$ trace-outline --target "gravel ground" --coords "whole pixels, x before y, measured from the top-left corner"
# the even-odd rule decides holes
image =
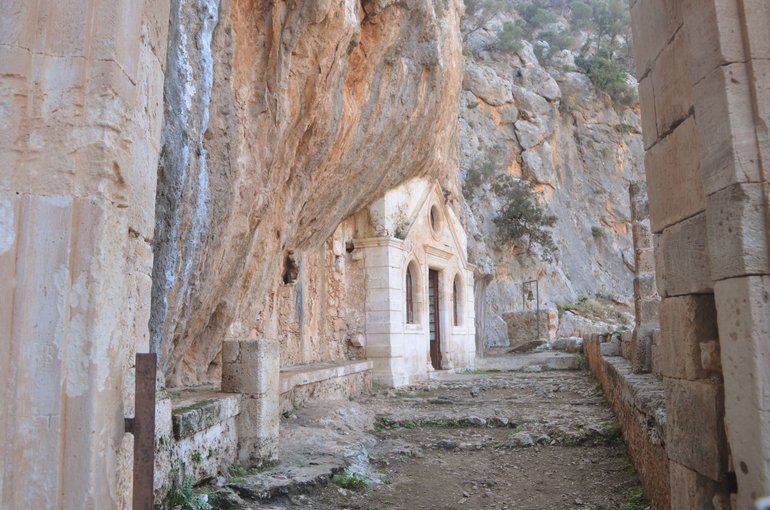
[[[610,409],[585,371],[547,371],[468,374],[440,374],[440,379],[406,389],[377,391],[351,402],[324,403],[301,409],[282,422],[282,455],[280,464],[270,471],[236,479],[219,479],[220,494],[211,500],[217,508],[411,509],[558,509],[565,508],[643,510],[646,506]]]

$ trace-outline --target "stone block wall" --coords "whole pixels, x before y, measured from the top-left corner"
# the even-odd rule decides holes
[[[366,370],[333,376],[306,384],[294,386],[280,395],[280,413],[288,413],[313,401],[336,400],[347,400],[370,390],[372,386],[372,377],[371,372],[368,367]]]
[[[181,491],[185,481],[197,482],[201,480],[214,477],[238,461],[238,416],[240,412],[240,395],[220,393],[202,390],[172,393],[165,391],[160,394],[156,404],[155,468],[154,487],[155,502],[159,504],[171,494]]]
[[[551,342],[556,340],[557,327],[559,322],[556,310],[542,309],[538,312],[534,310],[523,310],[504,313],[503,318],[506,324],[509,343],[509,346],[515,348],[525,346],[533,342]],[[539,335],[538,332],[538,319],[539,321]]]
[[[755,498],[770,495],[770,364],[770,308],[768,222],[769,218],[767,168],[770,157],[770,64],[770,38],[765,27],[770,16],[770,3],[751,0],[630,0],[646,155],[645,162],[658,291],[660,295],[660,367],[669,417],[666,427],[667,454],[670,460],[671,508],[750,508]],[[727,483],[733,471],[737,478],[737,494],[731,494]]]

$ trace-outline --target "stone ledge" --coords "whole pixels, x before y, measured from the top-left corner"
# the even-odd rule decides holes
[[[220,393],[212,391],[185,391],[171,395],[172,405],[172,426],[174,438],[178,440],[185,437],[191,436],[198,432],[208,429],[215,425],[238,415],[240,411],[240,395],[229,393]]]
[[[296,387],[342,377],[371,370],[373,363],[369,360],[354,360],[334,363],[323,363],[286,367],[280,369],[280,376],[279,393],[283,394],[291,390]]]
[[[602,335],[586,335],[584,339],[584,349],[590,369],[597,379],[620,424],[631,459],[638,472],[646,494],[650,498],[653,510],[671,508],[670,500],[669,460],[666,445],[666,420],[665,394],[663,384],[655,374],[634,374],[632,362],[618,356],[602,356]]]
[[[578,369],[577,354],[546,351],[542,352],[522,354],[508,354],[508,348],[504,349],[489,349],[484,357],[476,358],[476,369],[481,370],[493,370],[512,371],[527,370],[531,371],[552,370],[574,370]]]
[[[604,360],[606,370],[610,379],[617,383],[619,391],[624,398],[626,404],[633,407],[636,411],[647,418],[645,425],[652,443],[665,445],[666,418],[665,395],[663,384],[656,376],[648,373],[632,373],[632,362],[619,357],[612,357]]]

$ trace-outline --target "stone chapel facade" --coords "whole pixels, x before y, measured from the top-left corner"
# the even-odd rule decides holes
[[[360,213],[368,219],[369,225],[362,231],[371,235],[354,240],[356,248],[362,250],[366,270],[366,355],[373,364],[373,381],[397,387],[426,377],[431,370],[473,368],[475,360],[475,343],[473,277],[473,265],[467,261],[467,239],[462,225],[452,209],[446,206],[440,184],[422,179],[414,179],[388,192]]]
[[[427,379],[432,371],[474,368],[476,358],[473,267],[467,260],[467,241],[464,229],[437,181],[417,177],[400,184],[344,220],[326,242],[315,250],[288,250],[275,292],[267,296],[263,315],[256,330],[243,340],[233,334],[222,341],[221,381],[213,387],[167,387],[157,404],[159,447],[156,452],[155,496],[160,499],[186,479],[200,480],[211,477],[236,461],[248,466],[276,458],[279,452],[280,416],[313,401],[349,398],[369,388],[373,382],[394,388]],[[203,460],[197,463],[186,461],[194,456]]]

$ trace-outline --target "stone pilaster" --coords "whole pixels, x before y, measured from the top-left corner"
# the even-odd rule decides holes
[[[659,328],[658,308],[660,301],[656,283],[654,259],[653,241],[650,223],[650,210],[646,184],[642,182],[633,182],[629,187],[629,192],[631,208],[632,232],[635,260],[634,299],[636,321],[631,343],[631,360],[634,373],[646,373],[652,371],[653,366],[658,366],[657,360],[652,359],[659,354],[655,344],[655,330]]]
[[[668,413],[667,448],[671,464],[672,507],[724,508],[728,502],[727,472],[736,472],[738,491],[732,502],[732,508],[752,508],[754,498],[770,495],[770,398],[770,353],[767,346],[769,308],[767,278],[770,273],[769,206],[767,172],[770,155],[770,90],[768,86],[770,39],[762,26],[770,15],[768,3],[749,0],[631,0],[635,58],[640,87],[651,226],[654,235],[657,288],[662,298],[660,347]]]
[[[4,5],[0,33],[0,169],[0,363],[0,371],[10,384],[0,392],[0,508],[131,508],[132,501],[133,437],[125,432],[124,418],[133,415],[132,367],[135,353],[147,351],[155,202],[155,176],[159,153],[169,1],[86,0],[25,2]]]
[[[271,461],[275,458],[278,446],[280,397],[279,393],[280,375],[280,352],[277,340],[260,338],[238,341],[227,341],[223,342],[222,391],[241,394],[240,413],[236,419],[238,438],[238,459],[241,464],[249,466]]]

